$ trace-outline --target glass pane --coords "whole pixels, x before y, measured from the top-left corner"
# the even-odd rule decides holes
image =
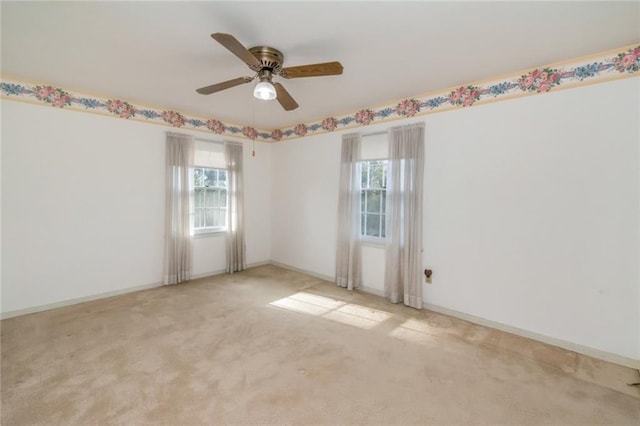
[[[382,214],[386,213],[386,194],[387,196],[386,190],[382,190],[384,191],[381,191],[381,212]]]
[[[383,214],[381,217],[381,232],[380,237],[384,238],[386,235],[386,218]]]
[[[215,190],[209,189],[207,189],[206,192],[206,207],[211,207],[215,206]]]
[[[203,169],[196,168],[195,170],[194,168],[194,187],[200,187],[204,186],[204,176]]]
[[[361,224],[360,229],[361,227],[360,233],[361,235],[365,235],[366,219],[366,214],[361,214]]]
[[[375,214],[367,214],[366,225],[366,235],[371,236],[378,237],[380,230],[379,231],[380,225],[380,216]]]
[[[213,213],[213,209],[208,208],[206,209],[205,210],[205,222],[207,227],[209,227],[213,226],[214,222]]]
[[[226,217],[226,211],[223,209],[216,209],[216,219],[215,226],[224,227],[225,225]]]
[[[213,221],[212,226],[218,227],[219,226],[219,209],[215,208],[217,209],[213,209]]]
[[[376,161],[371,167],[370,187],[375,188],[383,188],[383,166],[380,161]]]
[[[368,174],[369,162],[363,162],[361,166],[361,188],[365,189],[366,188],[368,187],[367,180]]]
[[[220,192],[221,199],[219,205],[221,207],[225,209],[226,209],[227,205],[227,190],[225,189],[221,189]]]
[[[194,223],[194,228],[200,228],[203,226],[202,223],[203,219],[202,214],[202,209],[198,208],[196,210],[195,208]]]
[[[386,160],[381,162],[382,163],[383,175],[383,188],[386,188],[387,186],[387,162]]]
[[[225,188],[227,187],[227,174],[226,170],[221,170],[220,169],[218,186]]]
[[[204,185],[208,187],[213,186],[215,186],[216,182],[216,170],[214,169],[204,169],[205,177]]]
[[[367,190],[367,197],[366,212],[371,213],[381,213],[381,190]]]
[[[212,200],[210,206],[211,207],[218,207],[219,205],[219,190],[217,189],[213,189],[211,190],[212,196]]]
[[[195,188],[194,193],[194,206],[196,209],[200,207],[203,207],[203,189],[199,188]]]

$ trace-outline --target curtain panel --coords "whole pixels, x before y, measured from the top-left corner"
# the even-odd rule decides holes
[[[424,155],[424,123],[395,127],[389,130],[389,153],[387,191],[385,276],[385,295],[393,303],[405,302],[404,304],[418,309],[422,309],[422,238]]]
[[[241,144],[231,143],[225,143],[225,161],[226,165],[228,186],[227,191],[228,200],[227,205],[227,221],[226,246],[227,266],[226,271],[229,275],[235,272],[244,270],[246,266],[246,255],[245,238],[244,215],[243,169],[243,148]]]
[[[192,279],[192,250],[190,204],[190,171],[193,166],[194,156],[194,141],[192,137],[187,135],[168,133],[166,139],[166,203],[164,285],[175,284]]]
[[[360,186],[359,165],[361,142],[361,134],[345,134],[342,138],[338,210],[338,228],[336,258],[336,284],[349,290],[360,287],[362,279],[360,236]]]

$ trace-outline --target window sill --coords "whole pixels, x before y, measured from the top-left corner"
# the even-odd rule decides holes
[[[361,237],[360,242],[362,246],[373,247],[373,248],[384,249],[386,243],[385,239],[381,238]]]
[[[226,234],[226,230],[213,230],[211,231],[204,231],[197,233],[196,232],[193,236],[194,239],[207,238],[219,236],[223,236]]]

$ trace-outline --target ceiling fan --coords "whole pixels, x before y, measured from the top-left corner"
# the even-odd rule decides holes
[[[272,82],[273,75],[277,75],[286,79],[295,78],[334,75],[341,75],[344,67],[338,62],[321,63],[283,68],[284,56],[279,50],[266,46],[258,46],[247,49],[232,35],[223,33],[215,33],[210,36],[248,65],[250,69],[257,73],[252,77],[241,77],[204,87],[197,89],[197,93],[207,95],[250,82],[258,77],[259,81],[254,90],[254,97],[264,100],[271,100],[276,99],[286,111],[294,110],[299,106],[282,84]]]

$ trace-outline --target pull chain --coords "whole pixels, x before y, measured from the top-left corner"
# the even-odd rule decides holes
[[[255,97],[251,97],[253,98],[252,103],[252,123],[253,128],[252,137],[252,157],[255,157],[255,140],[257,135],[257,131],[255,127],[255,104],[256,100]]]

